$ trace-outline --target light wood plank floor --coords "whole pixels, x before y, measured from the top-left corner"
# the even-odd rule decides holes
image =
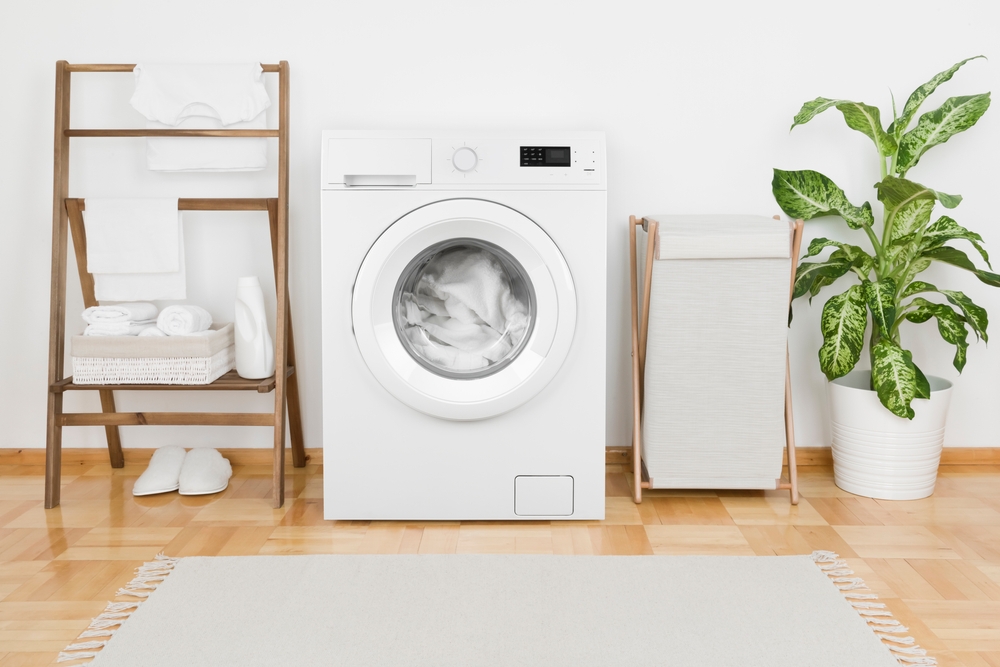
[[[785,492],[650,492],[638,507],[628,497],[630,476],[618,466],[608,466],[606,522],[453,523],[365,522],[325,522],[322,518],[322,482],[320,466],[288,471],[286,505],[277,511],[269,508],[270,468],[238,466],[228,491],[212,497],[182,497],[172,494],[136,499],[129,492],[143,465],[112,471],[108,464],[65,466],[61,508],[47,511],[42,507],[43,469],[37,466],[0,466],[0,667],[49,665],[132,576],[133,569],[162,550],[170,556],[327,553],[756,554],[804,554],[820,548],[839,552],[943,666],[1000,667],[1000,466],[944,467],[934,497],[914,502],[887,502],[855,497],[835,487],[828,467],[801,468],[802,503],[792,508]]]

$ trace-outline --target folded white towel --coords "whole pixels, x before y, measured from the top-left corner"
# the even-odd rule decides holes
[[[86,198],[84,220],[87,237],[87,270],[93,274],[122,273],[151,273],[174,272],[179,271],[180,221],[176,198],[124,199]]]
[[[169,335],[189,335],[207,331],[213,322],[211,314],[203,308],[193,305],[174,305],[163,309],[156,320],[157,327]]]
[[[142,321],[154,321],[158,314],[158,309],[154,304],[146,302],[132,302],[112,305],[97,306],[88,308],[82,313],[82,318],[89,324],[105,324]]]
[[[254,119],[271,104],[263,82],[263,70],[259,63],[223,64],[183,64],[139,63],[134,69],[136,88],[130,103],[149,120],[176,126],[185,118],[192,116],[205,116],[217,118],[225,125]]]
[[[147,169],[155,171],[183,171],[206,172],[235,171],[256,171],[266,168],[268,142],[266,138],[192,137],[148,137],[146,144]],[[200,116],[184,118],[176,127],[180,129],[223,129],[221,121],[215,118]],[[249,121],[233,123],[224,129],[267,129],[266,112]],[[147,121],[147,129],[168,129],[172,126],[155,121]]]
[[[137,335],[144,337],[165,337],[168,335],[166,333],[154,325],[143,330]]]
[[[176,300],[186,299],[186,272],[184,246],[183,221],[177,212],[180,223],[178,232],[179,258],[179,270],[174,272],[154,273],[94,273],[95,295],[98,300],[105,301]]]
[[[156,328],[156,320],[146,320],[148,321],[107,323],[97,324],[90,324],[85,329],[83,335],[88,336],[136,336],[140,335],[145,331],[151,328]]]

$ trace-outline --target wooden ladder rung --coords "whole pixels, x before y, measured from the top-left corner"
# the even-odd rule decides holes
[[[260,380],[242,378],[233,370],[228,372],[210,384],[194,385],[168,384],[75,384],[72,377],[63,379],[50,386],[50,392],[57,393],[62,393],[67,391],[88,390],[171,391],[255,391],[259,393],[268,393],[274,390],[275,384],[275,379],[274,375]],[[286,377],[291,377],[294,372],[294,367],[290,366],[286,368]]]
[[[276,199],[262,198],[178,198],[178,210],[187,211],[269,211],[269,202],[277,201]],[[67,207],[72,203],[81,211],[86,211],[85,198],[68,198],[66,200]]]
[[[232,413],[186,412],[116,412],[114,413],[62,413],[60,421],[63,426],[95,426],[178,425],[207,426],[218,425],[257,426],[274,426],[274,413]]]
[[[278,130],[260,129],[226,130],[222,129],[65,129],[63,132],[66,137],[217,137],[267,137],[276,138],[280,136]]]

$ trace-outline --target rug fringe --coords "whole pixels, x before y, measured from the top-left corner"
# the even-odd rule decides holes
[[[862,578],[853,576],[855,572],[851,570],[846,560],[840,559],[836,552],[821,550],[812,552],[811,558],[842,593],[862,619],[867,623],[874,633],[890,651],[894,658],[904,667],[931,666],[938,665],[936,658],[927,655],[927,651],[917,645],[915,640],[912,636],[898,637],[891,635],[910,632],[898,620],[894,619],[886,604],[872,601],[878,599],[878,595],[872,592]]]
[[[125,587],[118,590],[116,596],[130,596],[145,599],[169,575],[180,559],[165,556],[161,553],[156,555],[154,561],[145,563],[136,569],[135,576]],[[108,602],[103,612],[93,619],[85,631],[78,636],[77,640],[100,637],[111,637],[139,606],[141,602],[120,602]],[[71,644],[58,654],[57,662],[65,662],[97,657],[98,653],[95,649],[101,650],[110,639],[98,641],[88,641]],[[92,663],[80,663],[77,667]]]

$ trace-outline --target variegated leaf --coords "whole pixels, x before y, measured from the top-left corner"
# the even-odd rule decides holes
[[[912,420],[915,414],[910,404],[916,393],[916,376],[910,352],[902,349],[889,339],[881,338],[873,349],[872,381],[881,403],[895,415]]]
[[[949,246],[943,246],[922,252],[921,257],[927,259],[947,263],[969,271],[975,274],[980,281],[991,286],[1000,287],[1000,275],[990,272],[977,269],[965,253]]]
[[[900,280],[903,284],[907,284],[913,281],[914,278],[929,267],[932,260],[921,257],[912,261],[908,266]]]
[[[932,316],[937,319],[939,333],[946,342],[955,345],[956,349],[953,365],[961,373],[966,362],[968,344],[967,340],[968,332],[965,318],[957,313],[948,305],[933,303],[919,297],[912,300],[912,305],[917,306],[916,310],[906,313],[906,319],[915,323],[927,322]]]
[[[867,309],[860,285],[854,285],[844,292],[829,299],[824,307],[821,319],[821,330],[825,340],[819,351],[819,359],[821,368],[829,380],[841,377],[851,371],[859,360],[864,341],[864,336],[867,325]]]
[[[916,364],[913,364],[915,375],[915,398],[930,399],[931,395],[931,389],[929,381]]]
[[[835,262],[841,260],[849,262],[852,267],[856,268],[866,276],[874,267],[875,260],[871,255],[857,246],[820,237],[811,241],[807,249],[807,253],[801,257],[804,259],[818,255],[827,247],[838,248],[835,252],[830,255],[828,261]]]
[[[800,171],[785,171],[774,169],[772,188],[775,199],[784,212],[791,217],[807,220],[828,215],[840,215],[852,229],[870,226],[875,222],[870,203],[866,202],[860,207],[855,207],[848,201],[844,192],[834,184],[832,180],[818,172],[808,170]]]
[[[924,100],[932,94],[941,84],[950,80],[957,70],[969,61],[980,58],[985,56],[976,56],[961,61],[944,71],[937,74],[927,82],[916,89],[909,97],[897,121],[890,125],[889,131],[894,134],[897,139],[904,134],[909,124],[915,116]]]
[[[961,197],[938,192],[920,184],[905,179],[888,176],[876,185],[879,200],[885,205],[884,227],[885,243],[890,244],[899,241],[908,235],[915,233],[927,224],[936,201],[947,201],[952,207],[961,201]]]
[[[876,107],[861,103],[848,100],[834,100],[821,97],[805,103],[799,113],[795,116],[791,129],[798,125],[806,123],[820,113],[832,107],[836,107],[842,114],[848,127],[862,133],[871,138],[882,156],[892,155],[896,150],[897,144],[895,138],[886,133],[882,126],[880,118],[880,110]]]
[[[811,291],[814,285],[818,280],[823,279],[820,287],[830,284],[848,272],[851,267],[851,263],[843,259],[839,259],[822,262],[801,262],[797,268],[792,299],[797,298]],[[818,286],[812,296],[819,292]]]
[[[964,316],[966,321],[971,327],[974,333],[983,340],[988,342],[987,328],[988,326],[988,314],[986,310],[976,304],[967,296],[963,293],[958,291],[944,290],[940,290],[940,293],[946,297],[948,301],[959,308]]]
[[[918,163],[922,155],[932,147],[944,143],[953,136],[972,127],[990,106],[990,92],[977,95],[954,97],[947,100],[937,109],[922,115],[914,129],[906,133],[899,142],[896,166],[897,173],[903,175]]]
[[[960,239],[967,240],[973,245],[983,258],[987,265],[991,267],[988,253],[982,245],[983,240],[980,235],[965,228],[948,216],[942,216],[924,231],[921,245],[924,250],[941,247],[946,241]]]
[[[900,295],[900,299],[908,297],[918,293],[927,292],[936,292],[937,288],[933,285],[922,281],[914,281],[907,286]]]
[[[872,314],[873,321],[880,329],[882,336],[888,337],[896,318],[895,294],[896,284],[890,277],[875,282],[869,281],[863,283],[863,295]]]

